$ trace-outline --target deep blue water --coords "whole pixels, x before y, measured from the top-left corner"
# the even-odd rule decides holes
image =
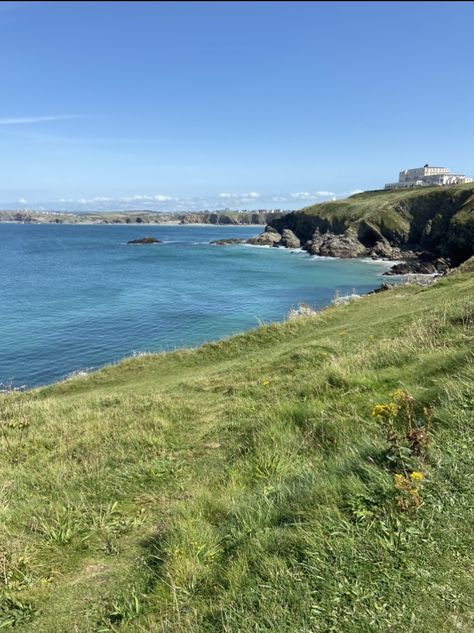
[[[209,240],[231,237],[249,237],[260,232],[258,227],[61,225],[25,225],[0,223],[0,384],[35,386],[58,380],[75,371],[96,368],[137,352],[163,350],[195,345],[255,327],[262,322],[280,321],[286,317],[289,309],[303,302],[320,307],[330,303],[336,288],[343,294],[353,292],[363,293],[379,285],[387,264],[313,258],[302,252],[245,246],[209,246]],[[126,245],[127,240],[154,234],[166,243],[157,245]]]

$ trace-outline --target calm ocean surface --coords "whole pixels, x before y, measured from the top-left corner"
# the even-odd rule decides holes
[[[164,350],[195,345],[255,327],[260,323],[284,320],[290,308],[304,302],[319,307],[329,304],[337,288],[341,294],[353,292],[364,293],[379,285],[387,264],[312,258],[302,252],[245,246],[209,246],[208,241],[231,237],[250,237],[262,231],[256,227],[60,225],[0,224],[0,384],[35,386],[58,380],[75,371],[96,368],[138,352]],[[155,245],[126,245],[127,239],[154,235],[166,243]]]

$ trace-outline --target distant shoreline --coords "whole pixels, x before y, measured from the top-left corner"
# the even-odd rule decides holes
[[[129,225],[161,225],[228,226],[257,226],[264,227],[272,220],[279,218],[287,212],[283,211],[210,211],[177,213],[171,212],[155,212],[147,210],[135,211],[69,213],[47,211],[43,212],[11,210],[0,211],[0,223],[46,224]]]
[[[28,222],[16,220],[0,220],[0,225],[13,225],[11,224],[22,225],[44,226],[48,225],[59,226],[105,226],[128,227],[132,226],[147,227],[161,226],[198,227],[231,228],[257,228],[261,229],[264,225],[260,224],[241,223],[237,224],[226,224],[200,223],[160,222],[153,223],[149,222],[145,223],[131,222],[130,223],[122,222],[113,223],[109,222],[56,222],[52,221],[48,222]]]

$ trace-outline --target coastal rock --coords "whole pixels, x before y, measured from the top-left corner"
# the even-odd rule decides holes
[[[390,259],[394,259],[394,250],[390,244],[389,241],[384,238],[376,242],[372,248],[370,252],[370,256],[375,259],[383,258]]]
[[[275,245],[282,246],[289,248],[301,248],[301,243],[298,237],[294,233],[294,232],[289,229],[283,229],[280,242]]]
[[[248,240],[247,243],[254,245],[265,246],[272,246],[276,245],[280,242],[282,237],[278,231],[271,226],[267,226],[264,231],[264,232],[257,236]]]
[[[434,264],[438,273],[442,274],[446,274],[450,271],[452,267],[452,263],[450,259],[448,258],[437,258],[434,262]]]
[[[409,261],[404,262],[400,262],[399,264],[395,264],[390,270],[383,273],[383,275],[388,276],[394,275],[417,274],[433,274],[437,272],[436,266],[432,262]]]
[[[344,258],[355,258],[367,255],[367,249],[359,240],[355,231],[349,228],[342,234],[326,233],[322,236],[318,230],[314,234],[311,243],[306,245],[306,249],[310,254],[322,256]]]
[[[162,241],[154,237],[145,237],[136,239],[132,240],[130,240],[126,243],[131,244],[151,244],[162,243]]]
[[[378,293],[394,289],[396,287],[394,284],[390,284],[386,282],[383,282],[380,286],[372,290],[367,293],[368,295],[373,294],[378,294]]]
[[[210,242],[211,245],[230,245],[241,244],[246,243],[246,240],[242,238],[230,238],[226,239],[222,239],[216,240]]]
[[[307,241],[306,245],[303,247],[312,255],[320,255],[320,249],[323,243],[323,238],[318,228],[313,235],[312,240]]]
[[[385,272],[384,275],[400,275],[409,274],[432,275],[434,274],[443,275],[447,274],[452,268],[452,261],[448,258],[435,258],[430,252],[420,252],[416,253],[408,252],[404,256],[410,255],[411,258],[393,266],[390,270]]]

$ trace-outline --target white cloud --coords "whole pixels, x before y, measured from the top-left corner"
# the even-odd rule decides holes
[[[133,196],[128,196],[119,198],[119,201],[124,202],[133,202],[146,201],[150,201],[154,199],[150,196],[146,195],[135,195]]]
[[[31,124],[51,121],[66,120],[77,118],[77,115],[58,115],[54,116],[47,116],[25,117],[15,117],[7,118],[9,117],[0,118],[0,125],[5,126],[10,125],[14,125]]]
[[[327,191],[310,192],[306,191],[292,192],[280,192],[260,193],[251,191],[242,193],[223,192],[208,196],[192,196],[174,197],[163,194],[141,194],[120,196],[100,195],[93,197],[68,198],[62,197],[51,201],[39,200],[34,202],[28,201],[28,208],[40,210],[40,206],[46,210],[77,211],[110,211],[119,209],[123,211],[144,210],[174,212],[190,212],[208,210],[212,211],[229,209],[236,210],[247,210],[280,208],[286,210],[296,210],[308,205],[323,201],[341,199],[347,197],[348,193],[335,193]],[[26,204],[26,200],[22,197],[17,199],[15,203],[0,200],[0,208],[13,208],[17,206]]]
[[[336,195],[334,192],[324,191],[318,191],[313,193],[307,192],[298,192],[290,194],[291,198],[299,200],[314,200],[319,198],[332,197]]]
[[[295,193],[291,193],[290,196],[291,198],[298,199],[304,199],[313,198],[314,196],[314,194],[310,194],[309,192],[297,192]]]
[[[153,195],[140,194],[142,195],[126,196],[120,197],[117,201],[124,202],[160,202],[158,203],[168,202],[173,200],[173,198],[169,196],[159,194]]]
[[[243,200],[250,200],[259,198],[262,195],[257,192],[247,192],[245,193],[220,193],[217,197],[222,199]]]
[[[316,194],[320,197],[332,197],[336,196],[336,193],[328,191],[317,191]]]
[[[18,201],[21,204],[26,204],[28,203],[27,199],[23,198],[19,198]]]

